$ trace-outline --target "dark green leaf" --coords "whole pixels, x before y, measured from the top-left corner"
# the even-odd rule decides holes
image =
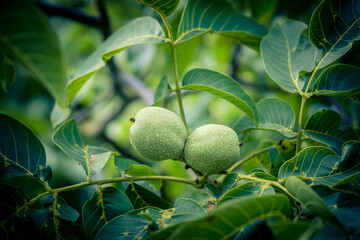
[[[289,20],[282,25],[274,27],[270,30],[269,35],[265,37],[261,43],[260,49],[265,68],[270,77],[281,87],[288,92],[301,92],[302,86],[300,85],[299,78],[300,71],[312,71],[315,66],[315,58],[318,52],[315,46],[312,45],[308,37],[303,36],[301,33],[307,27],[305,23]]]
[[[346,192],[342,192],[338,190],[323,186],[314,186],[313,188],[317,193],[323,200],[342,223],[344,224],[348,231],[350,235],[354,235],[354,239],[358,233],[358,229],[360,229],[360,200],[359,196]]]
[[[268,224],[271,229],[277,240],[294,240],[303,239],[301,238],[304,234],[306,237],[308,233],[310,237],[314,232],[315,232],[321,229],[323,225],[309,222],[301,221],[293,222],[287,221],[289,222],[275,221],[276,222],[269,221]],[[308,238],[303,238],[306,239]]]
[[[275,13],[277,9],[279,0],[229,0],[234,6],[237,10],[244,14],[249,13],[250,13],[251,17],[262,23],[269,21]]]
[[[360,103],[360,81],[359,83],[360,75],[360,68],[355,67],[350,65],[341,64],[337,64],[329,67],[325,69],[317,79],[314,88],[313,93],[317,95],[342,96],[350,97]]]
[[[163,209],[167,209],[172,207],[172,205],[168,202],[154,193],[139,185],[134,183],[130,183],[125,192],[126,195],[128,196],[134,207],[136,209],[148,206],[152,206],[157,207]]]
[[[299,152],[295,157],[283,164],[279,171],[279,179],[285,179],[291,176],[300,176],[308,178],[315,184],[321,185],[332,186],[341,185],[360,177],[360,158],[358,154],[360,151],[360,142],[350,141],[345,144],[343,148],[343,154],[340,158],[335,152],[328,148],[324,147],[308,147]]]
[[[344,230],[344,227],[319,196],[309,187],[302,181],[296,177],[292,176],[286,180],[285,186],[289,192],[297,198],[300,202],[302,204],[308,209],[315,215],[320,217],[323,221],[331,224],[339,229]]]
[[[205,69],[194,69],[186,73],[183,80],[183,85],[182,89],[186,89],[197,90],[208,92],[218,96],[230,102],[239,108],[245,113],[257,122],[259,121],[258,112],[254,101],[250,95],[244,91],[244,89],[234,80],[227,76],[214,71],[209,70]]]
[[[251,129],[256,129],[256,126],[254,122],[249,116],[245,115],[244,115],[236,122],[235,123],[232,127],[239,137],[239,140],[246,140],[247,138],[247,136]]]
[[[164,33],[158,21],[150,17],[142,17],[132,21],[115,32],[108,38],[97,49],[77,70],[72,77],[66,88],[68,93],[70,102],[91,76],[95,74],[99,70],[104,67],[106,62],[114,55],[129,47],[137,44],[158,43],[164,42]]]
[[[274,130],[279,132],[285,136],[285,137],[292,138],[296,136],[296,132],[293,132],[293,128],[295,123],[295,114],[291,106],[286,102],[278,98],[267,98],[260,100],[257,104],[261,124],[259,128],[266,129]]]
[[[189,0],[189,1],[183,13],[178,30],[177,42],[182,42],[191,38],[207,32],[214,32],[224,36],[232,38],[241,43],[256,49],[258,49],[261,38],[266,35],[267,31],[266,27],[257,23],[256,21],[237,12],[232,8],[230,4],[225,1],[219,0],[214,0],[210,3],[206,0]]]
[[[238,178],[238,174],[236,173],[229,173],[225,178],[221,186],[219,196],[217,197],[220,197],[226,193],[228,191],[239,181]]]
[[[342,146],[346,141],[355,140],[360,140],[360,138],[357,134],[352,128],[344,126],[344,127],[341,126],[342,122],[341,117],[338,113],[332,110],[322,110],[324,111],[319,111],[312,115],[305,124],[303,134],[312,139],[328,145],[333,148],[336,152],[340,154]]]
[[[33,75],[51,94],[58,101],[61,106],[65,106],[66,98],[65,86],[67,76],[59,41],[53,30],[48,22],[48,19],[31,4],[30,1],[22,0],[15,0],[11,1],[0,1],[0,48],[3,47],[9,57],[17,61]]]
[[[271,231],[267,225],[264,220],[259,220],[245,226],[244,228],[230,237],[226,240],[239,240],[258,239],[275,240]]]
[[[119,215],[126,213],[133,210],[132,204],[128,198],[124,193],[113,187],[107,187],[99,191],[95,192],[92,198],[91,198],[84,204],[83,209],[83,224],[86,231],[87,235],[90,239],[93,239],[102,226],[108,221]]]
[[[254,169],[249,172],[249,175],[262,179],[273,181],[278,181],[278,179],[272,175],[267,173],[263,170],[259,169]]]
[[[38,238],[39,234],[37,230],[34,222],[29,215],[27,210],[15,214],[16,210],[24,205],[26,201],[30,200],[18,189],[7,185],[0,184],[0,190],[1,194],[0,203],[0,224],[1,222],[0,231],[0,236],[4,239],[25,239],[29,237]]]
[[[1,179],[9,179],[15,177],[28,175],[31,176],[35,176],[39,178],[43,176],[43,170],[45,169],[46,161],[46,157],[44,148],[42,144],[36,136],[30,129],[20,122],[13,118],[4,114],[0,113],[0,127],[1,131],[0,140],[0,162],[3,163],[0,169],[1,173]]]
[[[202,207],[206,208],[210,206],[211,204],[213,207],[214,203],[218,200],[216,198],[205,192],[201,192],[196,194],[191,198],[193,199],[199,203]]]
[[[220,194],[220,189],[218,187],[211,183],[206,183],[208,184],[204,184],[206,185],[204,186],[206,190],[208,190],[213,196],[217,198]]]
[[[255,195],[256,196],[271,195],[275,194],[275,193],[274,189],[270,186],[259,182],[247,182],[245,183],[235,187],[222,196],[219,200],[217,204],[217,206],[222,205],[222,204],[231,200],[237,199],[240,197],[251,196]]]
[[[131,166],[139,163],[135,161],[136,160],[126,158],[122,158],[118,156],[115,156],[114,159],[115,166],[116,166],[118,171],[120,171],[120,173],[124,174],[127,169]]]
[[[243,228],[247,225],[252,223],[260,219],[264,219],[273,216],[280,216],[284,218],[290,214],[291,210],[288,198],[282,195],[270,195],[272,196],[249,197],[233,200],[223,204],[209,213],[207,216],[198,220],[191,221],[183,225],[176,230],[174,232],[170,237],[171,240],[178,239],[190,239],[195,236],[198,239],[225,239]]]
[[[181,0],[160,0],[156,1],[152,0],[136,0],[144,4],[149,6],[155,10],[161,15],[168,16],[173,12],[174,12],[178,5],[180,1]]]
[[[125,172],[125,174],[132,176],[158,176],[158,175],[153,169],[148,166],[144,165],[134,164],[136,165],[131,165]],[[147,182],[149,182],[153,188],[157,190],[161,188],[162,186],[162,181],[160,180],[147,180]]]
[[[168,82],[168,78],[165,74],[161,80],[155,92],[154,101],[153,107],[154,106],[161,106],[162,103],[165,98],[169,96],[172,92],[171,88]]]
[[[270,172],[272,175],[277,177],[280,167],[288,160],[294,157],[295,155],[295,144],[291,141],[284,139],[279,142],[275,147],[270,147],[269,150],[269,155],[271,162],[271,168]]]
[[[113,219],[103,226],[98,233],[95,238],[96,239],[107,240],[105,239],[117,240],[144,239],[151,233],[148,227],[151,223],[151,221],[147,219],[137,215],[127,214],[129,215],[121,215]]]
[[[105,148],[86,145],[82,138],[77,130],[76,123],[74,119],[70,119],[62,124],[53,134],[53,140],[56,145],[66,154],[70,157],[79,162],[83,167],[88,177],[95,175],[102,169],[110,158],[115,153],[110,150]]]
[[[320,4],[314,11],[309,24],[309,35],[313,44],[322,50],[322,57],[318,64],[317,68],[321,68],[336,60],[350,50],[354,40],[360,40],[360,2],[358,1],[323,0]]]
[[[175,210],[171,217],[167,222],[166,220],[166,224],[170,225],[174,225],[178,223],[203,217],[206,215],[206,211],[199,203],[192,199],[186,198],[180,198],[175,201],[175,207],[174,205]]]

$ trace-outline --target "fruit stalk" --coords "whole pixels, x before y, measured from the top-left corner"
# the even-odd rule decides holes
[[[171,50],[173,67],[174,71],[175,85],[175,91],[177,96],[179,107],[181,118],[186,128],[187,132],[188,133],[189,133],[188,128],[186,121],[184,110],[181,93],[180,88],[178,68],[177,60],[176,47],[176,43],[173,36],[171,26],[164,15],[160,14],[161,17],[166,27],[168,34],[169,39],[168,40],[169,45],[170,43]]]

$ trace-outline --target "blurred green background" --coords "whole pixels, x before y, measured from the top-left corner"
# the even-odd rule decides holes
[[[159,45],[140,45],[132,47],[115,56],[108,66],[97,73],[85,86],[73,101],[71,117],[76,119],[80,133],[86,142],[92,145],[105,146],[117,150],[124,156],[152,166],[158,174],[185,177],[193,177],[190,172],[185,170],[183,164],[175,161],[149,162],[136,153],[129,143],[128,132],[131,125],[130,119],[142,108],[153,104],[153,96],[157,86],[164,75],[168,76],[170,84],[174,87],[174,82],[170,48],[166,43]],[[32,1],[44,14],[49,16],[50,23],[60,39],[65,57],[69,78],[81,64],[112,32],[139,16],[151,16],[161,21],[160,17],[152,9],[133,0],[47,0],[49,1]],[[283,91],[267,76],[259,52],[240,45],[232,40],[213,34],[206,34],[188,41],[178,46],[178,60],[181,79],[187,71],[193,68],[206,68],[229,75],[237,81],[252,95],[256,102],[265,97],[278,97],[290,103],[296,114],[299,112],[300,97]],[[16,75],[15,82],[6,91],[0,90],[0,111],[18,119],[31,128],[41,140],[46,148],[47,160],[53,171],[53,177],[50,183],[54,188],[80,182],[86,179],[84,170],[74,161],[70,159],[54,145],[51,139],[54,128],[51,121],[51,113],[55,102],[45,89],[25,70],[19,65],[15,65]],[[309,0],[303,1],[267,0],[229,0],[237,10],[256,19],[269,27],[288,18],[295,19],[308,23],[312,13],[320,1]],[[243,114],[239,109],[226,101],[206,93],[183,91],[186,119],[191,130],[208,123],[216,123],[232,127]],[[320,109],[330,108],[340,113],[345,124],[359,127],[359,105],[351,100],[339,97],[313,97],[308,103],[305,118]],[[240,152],[243,157],[263,147],[277,142],[283,139],[282,135],[264,131],[251,131]],[[166,182],[161,191],[162,196],[170,201],[181,195],[194,194],[195,189],[180,183]],[[77,210],[81,209],[82,205],[94,192],[94,188],[90,187],[77,191],[64,193],[63,197]],[[338,61],[360,66],[360,44],[356,43],[352,51]],[[175,32],[186,2],[182,0],[176,12],[168,18]],[[114,163],[111,160],[97,178],[106,178],[118,176]],[[177,99],[172,95],[165,100],[163,106],[179,114]],[[247,163],[242,170],[246,172],[254,167],[267,168],[257,158]],[[72,11],[84,17],[80,21],[72,18],[67,11]],[[101,24],[95,26],[89,19],[97,19]]]

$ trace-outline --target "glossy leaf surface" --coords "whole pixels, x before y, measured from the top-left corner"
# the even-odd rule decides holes
[[[254,20],[243,15],[235,11],[227,1],[218,0],[214,0],[210,2],[206,0],[189,0],[189,1],[183,13],[178,30],[177,42],[181,42],[207,32],[214,32],[224,36],[232,38],[241,43],[256,49],[258,49],[261,38],[266,35],[267,31],[266,27],[258,23]]]
[[[234,80],[227,76],[214,71],[209,70],[205,69],[193,69],[186,73],[186,75],[184,76],[182,89],[186,89],[202,91],[208,92],[218,96],[232,103],[257,122],[259,118],[257,109],[254,101],[250,95]]]
[[[70,103],[74,97],[87,81],[93,75],[99,70],[104,67],[106,62],[114,55],[129,47],[137,44],[160,43],[164,42],[164,33],[159,23],[154,19],[150,17],[142,17],[136,19],[122,27],[115,32],[100,45],[77,70],[72,76],[72,77],[66,88],[69,96]]]

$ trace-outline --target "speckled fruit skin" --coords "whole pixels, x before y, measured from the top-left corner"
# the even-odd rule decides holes
[[[240,157],[240,150],[238,142],[238,137],[234,130],[224,125],[209,124],[200,127],[193,131],[188,138],[186,144],[185,143],[184,156],[185,160],[189,166],[198,171],[205,173],[218,173],[227,169],[233,165]]]
[[[162,160],[178,158],[183,152],[184,145],[187,137],[187,130],[181,119],[174,113],[164,108],[158,107],[148,107],[141,109],[136,115],[134,124],[130,127],[129,138],[130,142],[135,149],[144,157],[150,160],[160,161]]]

